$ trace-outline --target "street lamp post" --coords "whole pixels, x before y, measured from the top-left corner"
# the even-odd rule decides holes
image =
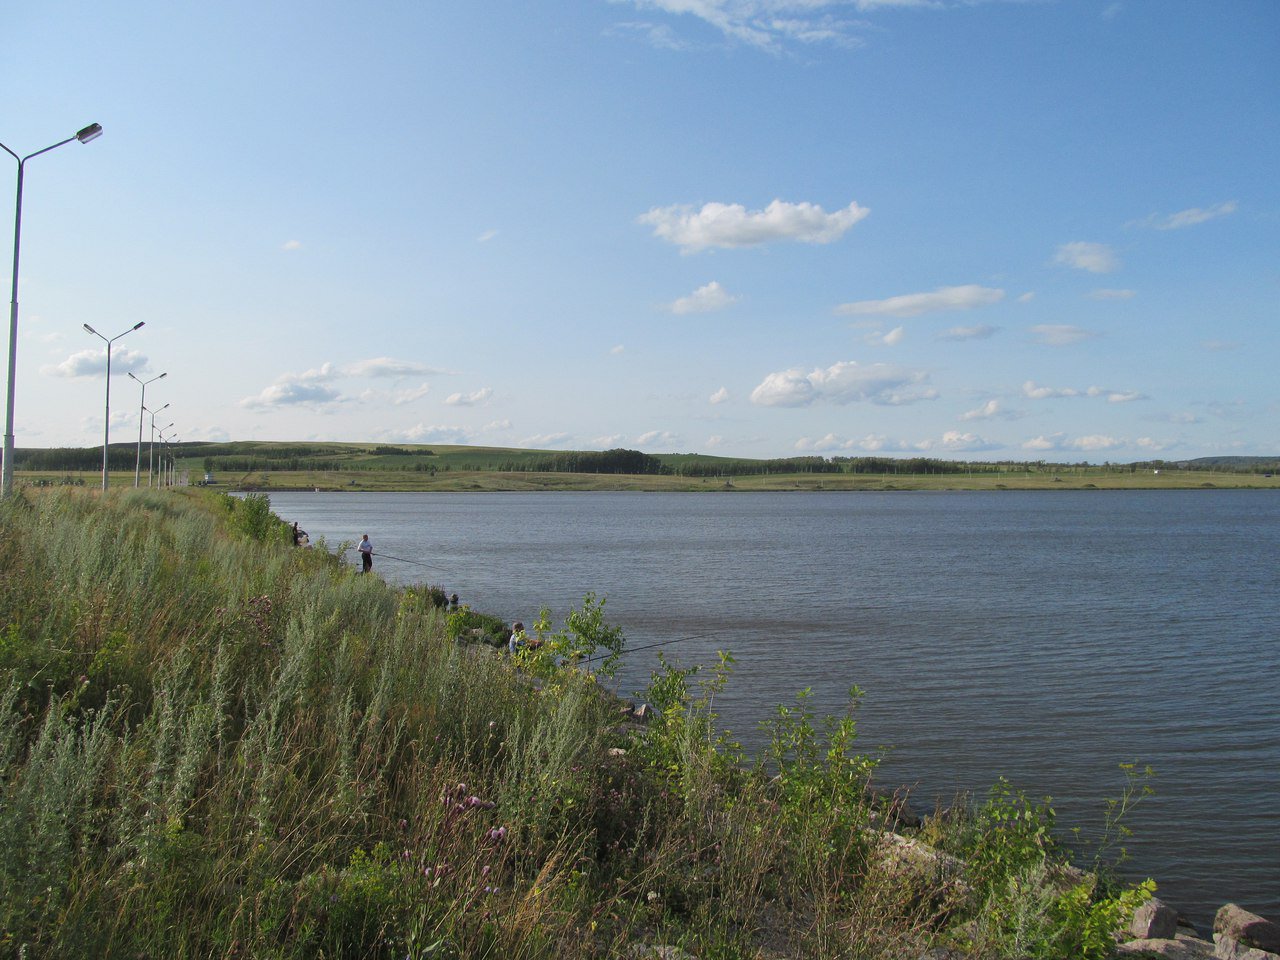
[[[100,124],[94,123],[78,131],[75,135],[36,152],[21,157],[1,142],[0,147],[18,162],[12,267],[12,288],[9,333],[7,393],[5,431],[3,445],[3,464],[0,468],[0,498],[8,498],[12,493],[13,479],[14,431],[14,406],[18,315],[18,292],[23,186],[26,161],[75,140],[85,144],[101,135],[103,131]]]
[[[109,437],[109,410],[111,359],[111,347],[114,342],[127,334],[135,331],[143,326],[145,322],[141,321],[132,327],[114,337],[108,338],[101,334],[88,324],[83,324],[83,328],[88,332],[102,339],[106,345],[106,387],[104,413],[104,441],[102,481],[104,491],[108,490],[108,459]]]
[[[129,372],[128,376],[140,384],[142,389],[142,395],[140,403],[139,428],[136,460],[135,465],[135,488],[140,488],[140,462],[143,428],[143,414],[146,410],[145,403],[145,391],[148,384],[167,376],[167,372],[161,374],[148,380],[144,381]]]
[[[155,415],[170,406],[167,402],[163,407],[151,412],[151,434],[149,454],[149,487],[152,487],[152,477],[154,472],[155,456],[155,439],[158,431],[160,433],[163,441],[163,431],[168,429],[174,425],[173,422],[157,431],[155,424]]]

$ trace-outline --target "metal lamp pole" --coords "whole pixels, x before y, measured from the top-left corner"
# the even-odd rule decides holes
[[[167,402],[163,407],[151,412],[151,433],[149,453],[149,481],[148,486],[152,487],[152,477],[154,472],[155,454],[155,439],[157,432],[155,425],[155,415],[170,406]],[[162,436],[164,430],[168,429],[174,425],[173,422],[159,430]]]
[[[145,391],[148,384],[167,376],[167,372],[161,374],[148,380],[144,381],[129,372],[128,376],[140,384],[142,389],[142,395],[140,403],[139,428],[136,460],[135,465],[135,488],[140,488],[140,462],[143,428],[143,414],[146,410],[145,403]]]
[[[111,360],[111,345],[120,338],[142,327],[146,322],[140,321],[129,329],[114,337],[108,338],[99,333],[87,323],[83,324],[85,330],[103,340],[106,345],[106,387],[104,416],[103,487],[104,492],[108,489],[108,458],[109,436],[109,407]]]
[[[14,431],[14,406],[18,315],[18,294],[22,204],[25,166],[26,161],[75,140],[85,144],[101,135],[103,130],[100,124],[94,123],[78,131],[75,135],[36,152],[20,157],[1,142],[0,147],[18,162],[13,251],[11,307],[10,311],[6,416],[3,446],[3,464],[0,470],[0,498],[8,498],[12,493],[13,479]]]

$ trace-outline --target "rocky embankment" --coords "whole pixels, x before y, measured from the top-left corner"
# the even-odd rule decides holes
[[[1119,945],[1117,955],[1129,958],[1174,958],[1178,960],[1203,960],[1210,957],[1219,960],[1280,960],[1280,925],[1252,913],[1235,904],[1225,904],[1215,916],[1212,940],[1202,938],[1194,928],[1181,924],[1175,910],[1158,899],[1151,899],[1136,912],[1127,934],[1132,937]]]

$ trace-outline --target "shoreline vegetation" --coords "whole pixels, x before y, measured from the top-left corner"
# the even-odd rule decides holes
[[[155,459],[158,476],[164,464],[173,466],[168,478],[179,485],[209,485],[238,492],[301,491],[505,492],[566,490],[672,492],[1143,489],[1280,489],[1280,457],[1230,457],[1100,464],[1035,461],[957,461],[928,458],[805,456],[760,460],[692,454],[646,454],[636,450],[560,451],[445,445],[272,442],[244,441],[223,443],[195,442],[162,447],[154,459],[147,445],[113,444],[107,455],[112,487],[127,485]],[[15,459],[17,482],[41,486],[100,486],[103,448],[17,449]]]
[[[512,656],[472,637],[496,625],[470,607],[450,607],[442,585],[395,587],[345,567],[323,542],[301,549],[265,498],[205,491],[56,489],[25,491],[0,503],[0,585],[0,955],[30,957],[318,957],[777,960],[796,958],[1105,959],[1135,915],[1159,913],[1152,882],[1123,879],[1124,817],[1148,793],[1144,772],[1125,766],[1089,848],[1058,823],[1049,800],[1034,800],[1004,781],[920,820],[907,816],[901,797],[876,789],[877,755],[858,746],[856,687],[844,716],[815,717],[803,692],[761,720],[766,748],[749,758],[718,723],[714,702],[732,674],[732,655],[701,669],[662,661],[639,707],[619,702],[598,681],[626,641],[605,617],[606,601],[588,595],[579,609],[541,616],[529,632],[542,643]]]

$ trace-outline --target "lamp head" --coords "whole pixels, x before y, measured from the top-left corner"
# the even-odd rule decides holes
[[[86,323],[82,324],[82,325],[85,330],[90,333],[94,335],[101,336],[93,327]]]
[[[103,129],[101,125],[97,123],[93,123],[78,131],[74,136],[80,143],[85,144],[97,138],[102,135]]]
[[[130,331],[135,331],[145,325],[145,321],[140,321],[132,327]]]

